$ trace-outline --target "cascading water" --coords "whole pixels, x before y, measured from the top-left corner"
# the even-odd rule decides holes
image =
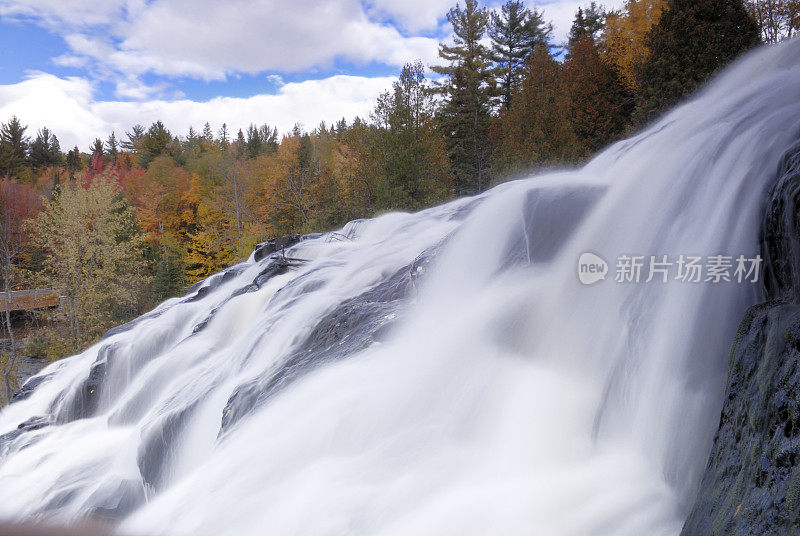
[[[30,382],[0,418],[0,518],[69,522],[91,517],[111,519],[127,534],[405,534],[627,534],[677,534],[692,500],[716,427],[725,380],[727,351],[744,310],[759,298],[758,284],[746,283],[687,283],[679,280],[624,283],[614,281],[614,262],[622,255],[724,255],[756,257],[762,202],[783,150],[800,134],[800,40],[752,53],[687,103],[638,136],[612,146],[582,169],[504,184],[483,195],[412,214],[391,214],[349,224],[342,231],[309,238],[286,250],[287,263],[279,252],[237,265],[108,336],[83,354],[52,364]],[[588,287],[578,282],[578,258],[588,251],[611,263],[609,277]]]

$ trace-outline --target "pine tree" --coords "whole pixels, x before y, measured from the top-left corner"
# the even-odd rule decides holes
[[[486,10],[478,7],[477,0],[466,0],[463,9],[458,5],[450,10],[447,16],[455,34],[453,46],[440,44],[439,54],[449,65],[433,67],[434,72],[447,75],[448,80],[443,87],[445,101],[440,114],[440,120],[447,139],[448,152],[451,160],[456,192],[460,194],[468,194],[480,191],[488,184],[488,133],[491,105],[490,98],[494,85],[489,52],[481,42],[488,25],[489,16]]]
[[[66,158],[66,165],[70,180],[73,180],[75,177],[75,173],[79,171],[83,168],[83,163],[80,152],[77,146],[68,152]]]
[[[29,160],[31,165],[36,171],[61,164],[63,160],[63,156],[60,150],[60,145],[57,138],[48,128],[44,127],[37,132],[37,136],[30,145],[29,154]]]
[[[583,154],[588,155],[594,153],[621,135],[626,126],[633,108],[633,97],[624,88],[614,70],[602,61],[594,42],[588,35],[584,35],[573,44],[563,66],[563,73],[565,88],[569,94],[572,124]]]
[[[229,146],[229,141],[228,128],[226,123],[223,123],[219,131],[220,146],[223,150],[227,150]]]
[[[127,140],[122,142],[122,148],[128,151],[134,152],[138,151],[138,146],[140,141],[145,133],[145,129],[142,125],[138,124],[133,126],[131,131],[126,133]]]
[[[377,160],[375,166],[383,169],[374,185],[377,207],[389,209],[418,209],[442,197],[449,187],[449,164],[444,145],[444,138],[435,120],[434,111],[435,100],[430,87],[425,83],[424,68],[421,62],[404,65],[399,80],[393,84],[392,91],[385,92],[379,98],[373,117],[376,128],[375,135],[369,139],[375,144],[372,153]]]
[[[98,138],[96,138],[90,148],[89,153],[94,157],[98,156],[101,158],[103,157],[105,152],[104,149],[104,145],[102,141]]]
[[[552,29],[552,24],[545,24],[542,12],[525,8],[522,0],[509,0],[502,6],[499,14],[492,11],[491,18],[491,24],[488,31],[492,41],[491,58],[497,65],[496,71],[502,104],[506,109],[510,107],[512,95],[516,91],[524,66],[525,61],[537,45],[546,44]]]
[[[22,174],[26,167],[26,160],[29,143],[29,138],[24,134],[28,127],[22,125],[20,121],[16,116],[12,116],[7,123],[0,124],[0,175],[8,177],[18,177]]]
[[[115,164],[117,163],[118,153],[118,142],[114,133],[113,130],[111,134],[105,142],[106,152],[109,158],[109,161]]]
[[[184,269],[178,255],[169,249],[165,249],[162,255],[155,272],[153,282],[153,302],[158,303],[177,295],[182,291],[184,285],[185,279]]]
[[[649,57],[643,66],[639,77],[642,93],[636,115],[640,122],[644,122],[692,93],[712,75],[744,52],[760,43],[759,28],[746,11],[741,0],[670,0],[658,24],[653,27],[648,38]]]
[[[243,133],[242,129],[239,129],[237,134],[236,149],[236,155],[237,159],[241,159],[245,157],[247,153],[247,142]]]
[[[212,130],[210,125],[207,121],[204,125],[202,136],[203,139],[208,142],[212,142],[213,140],[213,135]]]
[[[171,133],[166,128],[160,120],[152,124],[148,131],[143,135],[139,141],[139,162],[142,167],[146,167],[157,157],[168,152],[173,140]]]
[[[493,128],[494,147],[493,152],[493,171],[496,177],[528,171],[532,169],[572,163],[580,153],[580,148],[572,126],[569,93],[563,85],[560,65],[544,46],[539,46],[528,60],[521,88],[508,111],[503,110]]]
[[[247,136],[246,145],[247,153],[250,158],[254,158],[263,153],[264,146],[261,137],[260,130],[252,123],[247,130]]]
[[[597,5],[593,0],[586,8],[579,8],[576,15],[568,37],[570,46],[582,37],[589,36],[595,41],[603,28],[605,18],[605,14],[602,7]]]

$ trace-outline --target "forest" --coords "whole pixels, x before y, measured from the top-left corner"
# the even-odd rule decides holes
[[[576,12],[567,43],[553,42],[553,27],[543,11],[512,0],[493,10],[475,0],[464,0],[446,15],[454,36],[439,45],[440,63],[428,67],[417,61],[404,66],[391,90],[378,96],[370,116],[309,127],[299,124],[285,134],[264,123],[233,132],[225,125],[215,132],[208,123],[178,134],[168,129],[168,118],[124,132],[99,133],[92,146],[62,149],[55,133],[46,128],[30,133],[24,118],[10,117],[0,127],[0,291],[53,287],[64,297],[57,312],[36,316],[23,346],[5,345],[0,363],[8,387],[18,352],[57,360],[97,340],[107,329],[140,314],[222,268],[247,258],[256,244],[274,237],[336,228],[348,221],[395,210],[415,211],[460,196],[477,194],[496,184],[546,169],[580,165],[602,148],[636,131],[680,100],[693,94],[708,78],[751,47],[792,37],[800,28],[800,0],[628,0],[622,9],[608,11],[593,1]],[[14,341],[14,323],[6,309],[4,320],[5,337]]]

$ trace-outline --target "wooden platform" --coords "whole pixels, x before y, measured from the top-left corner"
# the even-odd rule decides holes
[[[59,293],[51,289],[33,289],[31,290],[13,291],[9,292],[8,303],[9,311],[31,311],[41,309],[59,307],[60,299]],[[6,292],[0,292],[0,311],[5,311],[6,303]]]

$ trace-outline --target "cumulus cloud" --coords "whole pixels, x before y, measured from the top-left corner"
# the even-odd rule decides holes
[[[191,125],[198,131],[207,120],[216,131],[224,122],[232,134],[251,123],[267,123],[278,128],[282,132],[288,132],[297,121],[313,129],[323,120],[330,124],[344,117],[350,120],[357,116],[366,117],[374,106],[377,95],[391,86],[392,77],[373,78],[341,75],[318,80],[284,84],[275,95],[258,95],[246,98],[219,97],[206,101],[195,101],[186,99],[139,102],[121,101],[97,101],[91,83],[81,78],[61,78],[45,73],[33,73],[25,80],[16,84],[0,85],[0,121],[6,121],[13,115],[17,115],[29,128],[31,134],[45,125],[57,134],[64,150],[77,144],[85,152],[95,137],[103,137],[115,131],[119,137],[137,123],[147,126],[160,118],[176,134],[185,135]]]
[[[405,29],[411,32],[427,31],[436,30],[449,9],[454,6],[454,2],[450,0],[372,0],[367,3],[369,12],[375,16],[391,18],[401,25]]]
[[[450,29],[443,21],[454,0],[227,0],[73,0],[69,2],[46,0],[0,0],[0,17],[36,23],[61,36],[69,49],[52,60],[57,65],[84,69],[92,79],[113,82],[119,98],[144,99],[167,95],[162,86],[147,86],[141,81],[145,75],[155,75],[170,79],[188,77],[206,80],[222,80],[237,74],[306,72],[329,68],[341,62],[365,65],[374,63],[397,67],[419,58],[428,65],[437,63],[438,40],[446,37]],[[555,41],[564,42],[576,10],[586,0],[537,0],[528,4],[545,10],[546,17],[555,23]],[[606,8],[619,8],[624,0],[604,0]],[[490,0],[486,3],[495,9],[504,0]]]
[[[70,52],[53,59],[61,66],[85,66],[94,76],[105,80],[123,79],[118,96],[136,98],[144,93],[129,91],[134,79],[148,73],[174,78],[189,77],[207,80],[221,80],[236,73],[298,72],[331,67],[337,60],[362,65],[373,63],[397,66],[419,58],[428,63],[437,57],[437,39],[418,35],[405,35],[394,25],[377,18],[378,13],[391,13],[415,28],[435,25],[440,8],[429,6],[427,1],[413,0],[408,4],[418,4],[419,10],[393,0],[374,0],[376,12],[357,0],[187,0],[78,0],[69,3],[44,0],[0,0],[0,17],[36,22],[62,36]]]

